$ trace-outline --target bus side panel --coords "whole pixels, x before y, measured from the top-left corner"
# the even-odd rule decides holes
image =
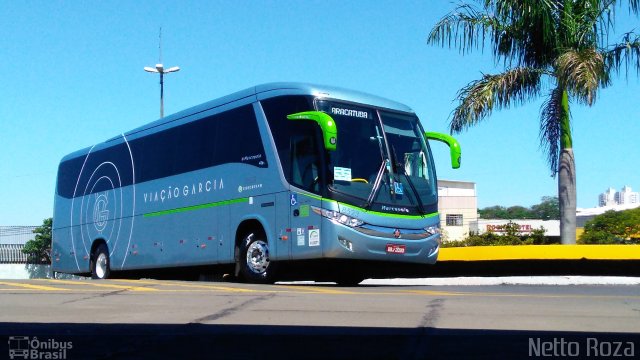
[[[274,239],[271,245],[271,258],[274,260],[291,260],[291,249],[295,240],[293,234],[287,231],[291,229],[289,216],[290,208],[290,198],[289,191],[288,191],[275,194],[276,212]]]
[[[218,247],[216,243],[219,237],[218,214],[222,211],[225,188],[224,179],[217,175],[222,172],[206,169],[141,183],[136,186],[136,214],[133,234],[126,259],[123,263],[123,269],[134,269],[200,265],[217,263]]]
[[[232,233],[236,233],[236,230],[240,228],[242,223],[246,221],[257,221],[265,232],[267,244],[272,250],[277,241],[275,226],[276,220],[276,212],[275,193],[249,197],[247,201],[234,204],[230,207],[230,213]],[[243,233],[242,231],[237,234],[241,239],[249,233],[260,229],[251,228]]]
[[[136,185],[136,214],[132,239],[123,269],[134,269],[170,266],[186,266],[222,263],[232,263],[234,259],[235,238],[238,225],[245,219],[261,219],[268,234],[274,231],[275,207],[275,193],[281,189],[280,182],[271,180],[275,177],[274,168],[260,168],[244,164],[232,163],[147,182]]]
[[[231,110],[214,118],[197,119],[174,128],[161,129],[157,132],[127,139],[123,135],[121,143],[103,143],[89,149],[86,156],[71,156],[61,163],[58,180],[63,186],[58,186],[54,224],[55,242],[54,247],[60,258],[56,266],[60,271],[77,272],[88,272],[91,247],[95,240],[102,239],[108,244],[111,257],[111,269],[118,270],[152,268],[233,262],[237,225],[244,219],[255,219],[262,223],[270,244],[276,243],[276,196],[284,191],[282,179],[266,125],[263,121],[257,121],[257,128],[251,125],[255,119],[255,113],[246,107]],[[287,225],[288,219],[283,212],[283,227]],[[213,165],[198,169],[201,164]],[[264,148],[255,144],[266,143]]]
[[[88,272],[88,264],[81,263],[77,262],[75,247],[72,241],[72,228],[70,224],[70,213],[71,203],[70,199],[66,199],[56,195],[54,210],[52,237],[52,270],[57,272],[72,273]]]
[[[217,248],[215,242],[217,227],[217,218],[216,214],[219,210],[215,208],[207,208],[196,211],[188,211],[147,217],[143,216],[138,217],[139,222],[136,226],[131,256],[126,263],[126,268],[142,268],[172,266],[186,266],[215,263],[217,258]]]
[[[67,271],[71,267],[76,272],[88,272],[92,246],[96,240],[106,242],[111,258],[111,267],[116,270],[127,252],[127,243],[130,241],[133,227],[135,201],[134,170],[132,154],[126,141],[122,138],[110,144],[99,144],[86,151],[86,155],[74,155],[63,159],[58,170],[54,216],[56,251],[54,261],[60,256],[60,269]],[[73,261],[68,260],[68,253]]]
[[[230,221],[231,206],[222,206],[217,209],[216,217],[217,223],[217,229],[214,241],[215,245],[217,248],[218,263],[234,263],[235,235],[234,228],[232,232]]]
[[[291,223],[291,248],[292,259],[302,259],[321,258],[323,255],[323,243],[322,236],[323,232],[321,228],[322,220],[321,216],[312,210],[313,208],[320,209],[322,205],[321,199],[316,196],[311,196],[299,191],[292,191],[290,194],[290,200],[289,204],[290,210],[288,215]]]

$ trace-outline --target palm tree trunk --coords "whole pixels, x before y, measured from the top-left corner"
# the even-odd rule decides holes
[[[558,190],[560,209],[560,235],[562,244],[576,244],[576,181],[575,162],[572,144],[570,117],[567,91],[565,90],[562,95],[562,110],[560,128],[561,132],[560,141],[560,153],[558,173]]]

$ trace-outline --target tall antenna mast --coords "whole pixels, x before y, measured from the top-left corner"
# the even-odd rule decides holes
[[[160,27],[159,32],[159,59],[158,63],[162,64],[162,27]]]
[[[163,79],[165,74],[178,71],[181,69],[177,66],[165,69],[162,63],[162,27],[160,27],[159,36],[159,62],[155,66],[155,68],[149,67],[144,67],[145,71],[153,73],[160,73],[160,118],[164,117],[164,108],[163,104],[164,92],[164,83]]]

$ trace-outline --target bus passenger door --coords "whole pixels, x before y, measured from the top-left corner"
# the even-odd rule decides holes
[[[321,204],[320,198],[315,196],[310,196],[303,192],[299,192],[294,189],[290,193],[290,218],[291,230],[290,237],[291,255],[292,259],[316,258],[322,256],[321,236],[321,217],[312,211],[312,207],[320,208]]]
[[[291,255],[292,259],[316,258],[322,256],[321,235],[321,217],[312,211],[312,207],[321,208],[321,187],[324,182],[321,163],[321,147],[316,124],[309,123],[305,124],[297,124],[295,133],[291,137],[290,149],[291,153],[291,172],[290,176],[291,186],[289,197],[289,206]]]

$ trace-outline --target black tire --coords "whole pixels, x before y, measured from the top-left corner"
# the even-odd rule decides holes
[[[110,274],[110,263],[109,254],[107,246],[104,243],[97,246],[92,255],[90,263],[91,275],[92,279],[105,279],[109,278]]]
[[[238,258],[239,274],[241,279],[246,282],[253,283],[268,284],[274,282],[274,264],[270,261],[268,243],[264,234],[257,232],[250,232],[243,237],[240,244]]]

